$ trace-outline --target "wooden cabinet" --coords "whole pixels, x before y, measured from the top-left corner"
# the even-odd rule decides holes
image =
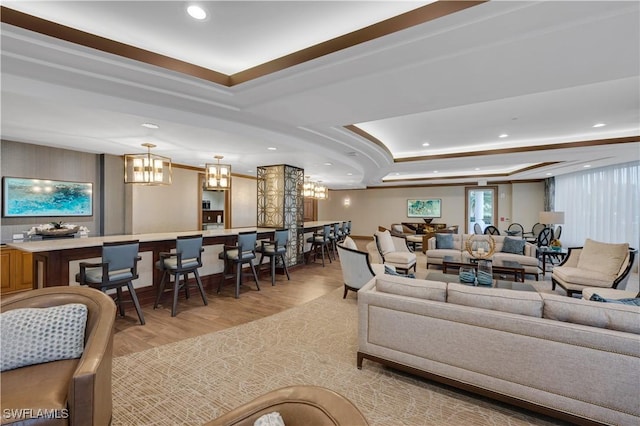
[[[1,279],[0,286],[0,293],[1,295],[22,291],[33,289],[33,265],[32,254],[27,252],[11,248],[3,247],[0,250],[0,275]]]

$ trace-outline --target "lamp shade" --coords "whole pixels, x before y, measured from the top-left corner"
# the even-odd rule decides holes
[[[127,154],[124,156],[125,176],[125,183],[152,185],[166,185],[171,184],[172,177],[171,162],[170,158],[150,153],[151,148],[156,146],[149,143],[141,144],[148,149],[147,153],[133,154]]]
[[[539,213],[539,222],[546,225],[564,224],[564,212],[544,211]]]

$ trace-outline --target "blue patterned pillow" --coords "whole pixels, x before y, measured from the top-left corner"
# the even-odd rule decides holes
[[[523,255],[526,241],[522,239],[517,239],[505,237],[503,244],[502,250],[500,251],[507,253],[518,254]]]
[[[454,249],[453,234],[441,234],[437,233],[435,234],[436,240],[436,248],[439,249]]]
[[[7,311],[0,315],[0,334],[2,345],[0,364],[0,371],[10,370],[25,366],[66,359],[80,358],[84,349],[84,341],[87,318],[87,307],[83,304],[67,304],[45,308],[26,308]]]
[[[604,298],[599,295],[594,293],[590,298],[589,300],[594,301],[612,303],[623,304],[627,305],[640,306],[640,298],[636,298],[614,299],[608,299]]]

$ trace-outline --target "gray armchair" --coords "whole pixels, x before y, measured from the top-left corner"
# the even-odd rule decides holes
[[[346,247],[343,243],[339,243],[337,247],[339,254],[344,284],[344,293],[343,297],[345,299],[349,290],[356,292],[376,275],[384,272],[384,264],[376,264],[372,265],[369,260],[369,253]]]

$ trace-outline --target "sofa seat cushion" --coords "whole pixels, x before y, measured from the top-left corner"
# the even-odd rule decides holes
[[[416,263],[416,255],[411,252],[391,252],[384,255],[385,263],[389,263],[397,266],[406,267],[410,267]]]
[[[434,250],[427,250],[426,255],[429,263],[436,263],[431,261],[433,259],[438,259],[441,261],[437,263],[442,263],[442,259],[446,256],[452,257],[457,261],[461,261],[461,254],[460,250],[452,249],[436,249]]]
[[[495,260],[514,261],[519,263],[524,266],[533,266],[538,267],[538,259],[535,257],[522,255],[518,255],[509,253],[501,252],[495,252],[492,257]]]
[[[28,408],[33,410],[32,415],[36,415],[38,410],[66,410],[69,385],[79,362],[77,359],[71,359],[33,365],[3,372],[1,376],[2,384],[0,397],[3,409],[23,409]],[[41,425],[67,425],[70,419],[66,418],[66,412],[60,411],[57,419],[46,419],[42,418],[27,420],[19,424],[26,425],[36,424]],[[5,418],[3,415],[2,424],[11,424],[19,421],[19,418]]]
[[[611,287],[614,279],[611,275],[605,273],[582,269],[578,267],[558,266],[553,269],[553,277],[567,284],[574,284],[582,286],[601,287]]]
[[[626,332],[640,334],[640,307],[613,303],[605,303],[574,298],[552,294],[541,293],[544,303],[543,317],[548,319]]]
[[[378,291],[382,292],[423,299],[446,302],[446,294],[447,284],[443,282],[439,282],[419,279],[413,279],[400,276],[387,275],[377,277],[376,282],[376,287]]]
[[[543,300],[537,292],[527,291],[520,291],[504,289],[476,287],[457,283],[449,283],[447,290],[447,302],[449,303],[499,311],[542,318],[543,308]]]
[[[604,243],[595,241],[587,238],[578,260],[577,268],[601,274],[605,276],[609,276],[610,280],[615,279],[619,272],[628,254],[629,247],[628,243],[618,244]]]

